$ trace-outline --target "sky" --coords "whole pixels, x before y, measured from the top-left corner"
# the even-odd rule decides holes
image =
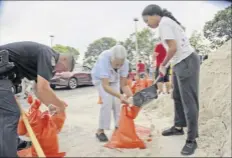
[[[12,42],[29,40],[45,44],[50,46],[50,35],[54,35],[53,45],[56,44],[68,45],[76,48],[81,52],[80,61],[81,61],[88,46],[93,41],[102,37],[111,37],[121,41],[125,40],[129,35],[135,31],[135,25],[133,18],[137,17],[139,20],[137,23],[138,31],[148,26],[142,21],[141,13],[144,7],[152,3],[157,4],[164,8],[168,9],[186,28],[187,35],[190,36],[193,30],[197,30],[201,31],[205,23],[213,18],[216,12],[223,9],[231,3],[222,2],[196,1],[3,1],[3,7],[0,8],[0,45]]]

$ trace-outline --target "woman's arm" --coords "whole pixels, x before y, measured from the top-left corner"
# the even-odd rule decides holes
[[[176,41],[172,39],[173,40],[166,40],[167,46],[168,44],[168,49],[167,54],[164,60],[161,65],[164,66],[166,66],[175,54],[177,50],[177,46]]]

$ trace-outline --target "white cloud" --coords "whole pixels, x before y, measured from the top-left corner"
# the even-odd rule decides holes
[[[78,48],[83,53],[89,44],[95,40],[104,36],[113,37],[118,40],[123,40],[129,36],[129,34],[134,33],[134,25],[133,18],[137,16],[140,20],[138,23],[138,29],[141,30],[146,26],[141,19],[141,13],[144,7],[151,3],[151,1],[5,1],[5,2],[1,17],[0,44],[3,44],[16,41],[30,40],[50,45],[50,40],[49,35],[52,34],[55,36],[54,43],[69,45]],[[160,2],[157,1],[153,2],[171,11],[174,15],[187,29],[187,33],[189,36],[194,29],[202,29],[205,22],[213,18],[214,14],[222,8],[205,2],[199,1],[164,1]]]

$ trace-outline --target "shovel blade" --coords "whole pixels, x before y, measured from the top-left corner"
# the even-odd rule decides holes
[[[133,105],[140,107],[148,103],[154,99],[157,99],[158,97],[156,85],[155,84],[142,90],[134,94],[133,99]]]

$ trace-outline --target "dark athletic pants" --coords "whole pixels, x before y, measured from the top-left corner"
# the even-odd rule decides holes
[[[198,135],[198,128],[199,106],[199,81],[200,61],[199,57],[196,53],[192,53],[191,55],[177,64],[173,67],[173,85],[174,87],[173,92],[173,96],[175,108],[175,119],[174,117],[175,126],[180,127],[188,127],[188,134],[187,139],[190,140],[195,140],[195,139]]]
[[[17,128],[20,115],[20,111],[14,97],[14,95],[12,92],[12,88],[11,90],[12,85],[11,81],[7,80],[0,80],[0,157],[17,157],[17,149],[18,141]]]

